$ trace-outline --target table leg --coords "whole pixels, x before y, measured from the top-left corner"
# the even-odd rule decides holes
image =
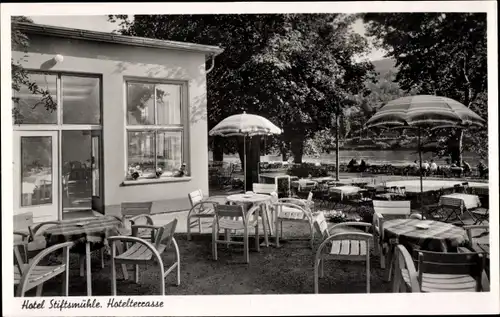
[[[268,234],[266,228],[266,223],[271,229],[271,227],[268,220],[267,213],[265,210],[265,204],[261,204],[260,208],[263,226],[264,234],[264,236],[266,247],[269,247],[269,243]]]
[[[391,281],[393,267],[394,265],[394,245],[390,244],[388,250],[387,249],[386,261],[385,265],[386,265],[384,272],[383,280],[387,282]]]
[[[87,296],[92,296],[92,287],[91,282],[92,284],[91,275],[91,266],[90,243],[88,240],[86,243],[86,266],[87,276],[86,274],[87,280],[86,279],[87,287]]]

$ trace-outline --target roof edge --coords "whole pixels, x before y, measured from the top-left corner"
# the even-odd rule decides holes
[[[12,22],[12,26],[24,32],[28,33],[54,36],[59,37],[111,43],[154,48],[177,50],[196,52],[204,53],[206,55],[212,55],[216,56],[223,52],[225,49],[215,46],[205,45],[185,42],[181,42],[148,38],[123,35],[105,32],[87,30],[63,27],[38,24],[23,22]]]

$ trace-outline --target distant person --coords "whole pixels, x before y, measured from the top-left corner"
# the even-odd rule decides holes
[[[480,161],[479,165],[478,163],[478,169],[480,178],[484,178],[487,174],[487,170],[488,170],[486,166],[483,161]]]
[[[424,176],[427,176],[429,172],[430,168],[430,165],[427,160],[422,163],[422,171]]]
[[[438,170],[438,165],[433,161],[435,160],[431,159],[430,168],[430,173],[432,174],[436,174]]]
[[[412,165],[413,172],[416,174],[418,174],[419,168],[417,161],[418,160],[415,160]]]
[[[465,161],[463,161],[463,165],[464,171],[463,169],[464,175],[464,176],[468,176],[472,170],[470,164]]]
[[[356,159],[354,158],[352,158],[348,164],[348,168],[349,172],[354,172],[356,169],[358,164]]]
[[[359,171],[362,172],[364,172],[366,170],[367,166],[366,162],[363,160],[362,159],[359,167]]]

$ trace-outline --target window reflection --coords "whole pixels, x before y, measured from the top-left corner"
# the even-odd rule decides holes
[[[150,125],[155,123],[155,119],[154,114],[155,113],[154,104],[155,84],[139,83],[127,83],[127,123],[130,125]]]
[[[53,124],[57,123],[57,109],[49,108],[45,97],[40,93],[33,93],[27,85],[21,85],[18,91],[13,91],[14,98],[18,98],[18,103],[17,108],[19,111],[18,121],[13,123],[34,124]],[[48,91],[50,97],[54,103],[57,103],[56,90],[56,85],[57,75],[50,75],[34,73],[30,73],[28,76],[28,80],[38,86],[38,91]]]
[[[21,137],[21,173],[22,177],[21,190],[22,195],[21,200],[21,206],[30,206],[48,204],[52,204],[52,138],[48,136],[38,137]]]
[[[100,95],[99,78],[71,76],[62,76],[61,80],[62,92],[63,123],[68,124],[100,124]]]

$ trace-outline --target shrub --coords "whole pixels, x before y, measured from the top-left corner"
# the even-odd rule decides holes
[[[296,176],[300,178],[306,178],[310,175],[313,177],[323,177],[328,176],[328,167],[320,165],[321,166],[316,166],[315,164],[309,163],[304,163],[300,164],[295,164],[288,170],[288,174],[292,176]]]

